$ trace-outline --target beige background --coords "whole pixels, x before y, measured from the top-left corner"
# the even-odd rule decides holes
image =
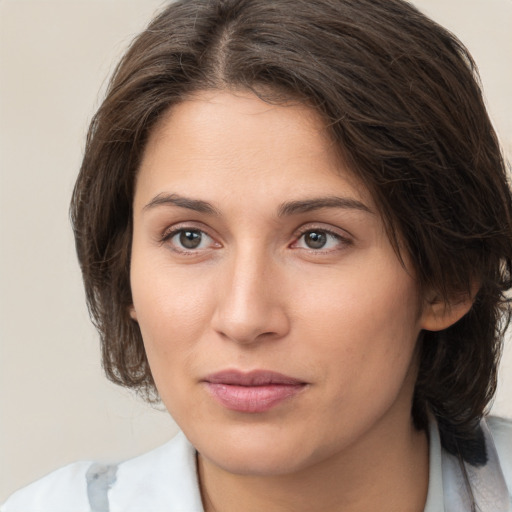
[[[155,411],[105,380],[100,370],[97,337],[88,320],[68,219],[68,202],[80,160],[87,124],[99,100],[106,78],[124,47],[162,3],[155,0],[0,0],[0,337],[0,465],[0,502],[13,490],[59,466],[77,459],[109,459],[132,456],[166,441],[176,430],[166,413]],[[413,2],[457,34],[469,47],[480,66],[490,111],[507,153],[512,154],[512,36],[512,0],[418,0]],[[493,412],[512,417],[512,348],[509,344],[502,366],[499,392]]]

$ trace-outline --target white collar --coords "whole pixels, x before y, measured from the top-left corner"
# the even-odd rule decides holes
[[[458,512],[471,512],[471,503],[463,473],[458,458],[446,452],[441,446],[437,423],[431,419],[429,431],[430,455],[429,488],[424,512],[437,512],[441,511]],[[478,467],[464,462],[473,495],[478,506],[477,510],[481,512],[512,512],[512,506],[494,442],[485,420],[482,420],[480,425],[484,435],[487,459],[486,464]]]
[[[196,468],[196,452],[183,433],[179,433],[172,441],[148,453],[120,464],[117,469],[116,481],[109,492],[110,510],[157,512],[164,510],[175,512],[203,512]],[[471,509],[464,478],[458,459],[442,449],[437,424],[432,419],[429,431],[429,451],[430,461],[428,494],[424,512],[467,512]],[[465,464],[472,490],[480,512],[512,512],[509,495],[494,443],[484,419],[481,424],[484,435],[488,462],[480,467]]]

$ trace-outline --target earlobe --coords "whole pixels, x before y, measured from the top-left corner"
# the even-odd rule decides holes
[[[138,321],[136,311],[133,305],[129,306],[129,314],[131,319],[135,321]]]
[[[456,323],[459,320],[471,309],[475,297],[471,294],[462,297],[449,303],[442,300],[433,299],[428,301],[425,305],[422,313],[421,324],[422,329],[430,331],[440,331],[445,329]]]

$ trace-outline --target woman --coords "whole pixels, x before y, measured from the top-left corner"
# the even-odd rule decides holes
[[[470,55],[454,37],[401,0],[284,0],[276,3],[259,0],[210,1],[188,0],[171,4],[136,40],[116,70],[106,98],[92,123],[71,210],[90,311],[101,334],[104,366],[109,378],[154,400],[161,399],[184,433],[167,445],[137,459],[112,466],[83,463],[68,466],[14,495],[1,510],[172,510],[176,511],[287,510],[358,511],[510,510],[512,427],[505,420],[482,420],[494,390],[503,329],[507,323],[512,249],[512,203],[500,150],[483,102]]]

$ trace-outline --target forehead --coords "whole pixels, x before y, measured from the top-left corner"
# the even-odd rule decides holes
[[[137,192],[158,193],[157,189],[167,186],[179,187],[193,181],[196,190],[210,193],[217,187],[235,193],[238,188],[244,188],[246,194],[267,185],[297,195],[323,193],[330,187],[344,185],[359,199],[371,204],[368,192],[342,158],[340,150],[333,141],[321,116],[312,108],[301,103],[269,104],[250,92],[202,91],[173,106],[163,115],[150,134],[139,170]],[[270,187],[266,194],[273,195]]]

